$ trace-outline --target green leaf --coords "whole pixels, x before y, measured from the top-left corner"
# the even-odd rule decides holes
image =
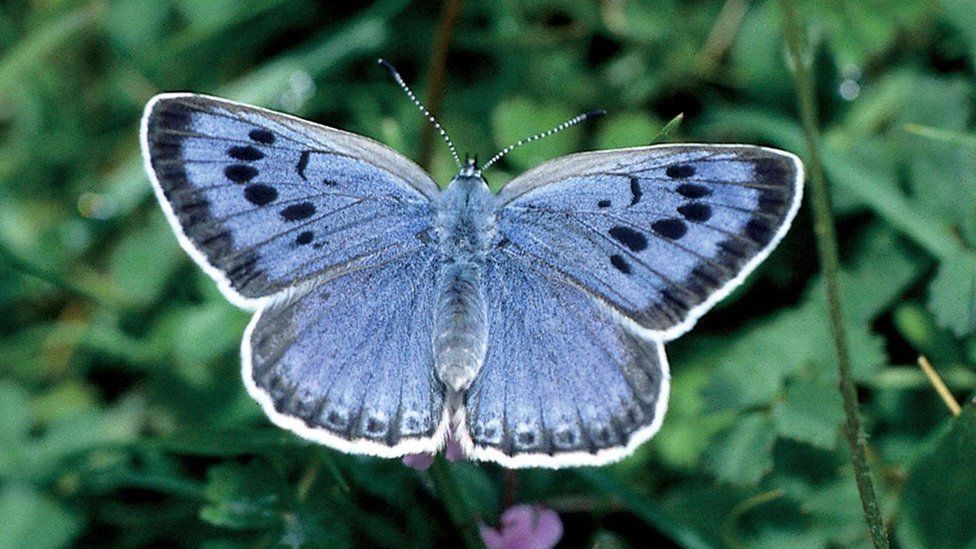
[[[233,529],[246,530],[265,528],[280,523],[286,500],[284,493],[287,487],[282,479],[270,468],[257,461],[252,461],[245,465],[230,463],[212,466],[208,471],[208,481],[204,494],[208,502],[200,511],[200,517],[208,523]]]
[[[151,223],[139,230],[129,231],[110,259],[110,270],[112,278],[120,293],[134,303],[145,305],[157,302],[170,276],[185,259],[185,255],[178,245],[163,215],[159,212],[151,217]]]
[[[922,456],[913,466],[905,482],[901,508],[901,524],[897,531],[899,540],[906,547],[945,548],[972,547],[976,542],[976,523],[973,519],[973,496],[976,492],[976,407],[971,405],[966,407],[958,417],[953,420],[949,429],[930,452]]]
[[[743,416],[726,432],[715,439],[706,458],[706,465],[718,480],[737,485],[753,485],[758,483],[773,467],[772,447],[776,436],[776,431],[772,421],[766,414],[753,412]]]
[[[552,128],[573,117],[576,113],[565,106],[554,104],[539,104],[527,98],[520,97],[505,101],[496,108],[492,119],[496,144],[500,147],[504,147],[535,134]],[[523,170],[539,164],[547,160],[573,152],[579,139],[579,127],[573,127],[535,142],[519,147],[506,156],[508,162]]]
[[[287,431],[277,428],[267,428],[265,429],[203,429],[183,430],[155,440],[143,442],[147,446],[160,448],[170,452],[194,456],[229,457],[267,453],[278,453],[285,450],[305,448],[312,444]]]
[[[976,331],[976,256],[968,253],[958,253],[942,262],[935,277],[930,284],[928,305],[939,325],[952,330],[956,335],[961,337]]]
[[[28,436],[31,419],[28,393],[18,386],[8,382],[0,382],[0,415],[3,419],[0,423],[0,478],[4,478],[18,468],[23,458],[23,446]]]
[[[836,384],[819,381],[798,380],[787,386],[783,395],[783,399],[774,405],[772,413],[777,432],[781,436],[804,442],[826,449],[833,449],[837,438],[838,428],[844,420],[844,416],[841,399]]]
[[[57,502],[28,486],[17,484],[9,484],[0,491],[0,547],[8,548],[27,547],[34,549],[57,548],[69,546],[81,530],[82,523],[78,517],[61,507]]]
[[[609,149],[639,146],[650,144],[655,136],[661,129],[661,123],[653,117],[642,112],[626,112],[608,116],[605,121],[600,122],[595,142],[596,149]]]

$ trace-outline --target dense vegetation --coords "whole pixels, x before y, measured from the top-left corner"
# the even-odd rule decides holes
[[[180,248],[154,199],[138,155],[137,124],[145,100],[159,91],[192,90],[275,108],[379,139],[412,157],[420,157],[425,122],[375,62],[379,55],[392,61],[425,98],[438,65],[446,69],[439,117],[463,151],[482,155],[586,110],[605,108],[609,116],[515,151],[489,177],[494,186],[545,159],[579,150],[647,144],[680,112],[685,118],[667,141],[767,143],[809,157],[784,44],[782,4],[772,1],[465,2],[442,64],[433,59],[442,7],[436,3],[381,0],[356,11],[291,0],[49,1],[12,0],[0,6],[0,467],[0,547],[170,544],[216,546],[370,544],[393,546],[456,543],[477,521],[496,526],[503,510],[517,503],[536,503],[560,514],[566,546],[639,546],[657,538],[688,546],[864,546],[870,542],[840,424],[845,421],[810,213],[806,206],[777,252],[693,332],[668,346],[674,383],[669,414],[659,435],[618,465],[596,469],[507,473],[496,466],[455,461],[420,472],[395,460],[356,458],[311,445],[270,425],[240,383],[238,345],[248,315],[230,305]],[[815,80],[822,154],[839,234],[846,331],[868,439],[868,456],[892,541],[902,547],[963,547],[976,543],[972,496],[976,491],[976,411],[968,400],[976,384],[976,139],[972,131],[976,64],[976,12],[967,0],[799,3],[799,18]],[[964,406],[955,419],[914,361],[924,353]],[[455,169],[443,145],[433,141],[431,172],[445,184]]]

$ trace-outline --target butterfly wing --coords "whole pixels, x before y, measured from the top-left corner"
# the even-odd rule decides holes
[[[499,195],[498,244],[489,257],[484,283],[489,309],[489,338],[486,362],[467,393],[460,439],[475,458],[497,461],[509,467],[598,465],[622,458],[659,430],[667,405],[670,377],[662,343],[688,330],[702,313],[733,288],[769,253],[786,231],[799,205],[803,169],[795,155],[760,147],[687,145],[649,147],[574,155],[550,161],[512,181]]]
[[[645,336],[666,342],[689,330],[697,318],[740,283],[774,248],[787,230],[797,210],[802,193],[803,169],[798,157],[782,151],[747,145],[669,145],[577,154],[550,161],[517,178],[502,190],[498,225],[507,254],[533,261],[550,275],[566,279],[613,308]]]
[[[247,330],[242,346],[245,385],[273,422],[304,437],[350,452],[390,456],[434,450],[442,444],[446,427],[443,388],[434,377],[431,353],[434,249],[431,238],[431,200],[439,189],[419,167],[389,148],[368,139],[278,113],[210,97],[187,94],[165,94],[150,100],[142,122],[142,145],[146,166],[158,198],[183,247],[219,284],[226,297],[240,306],[258,309]]]
[[[603,464],[623,458],[659,430],[667,407],[669,384],[668,366],[662,343],[638,336],[619,322],[616,314],[573,285],[548,275],[545,268],[525,258],[515,259],[499,251],[490,255],[484,277],[489,324],[487,354],[482,368],[465,396],[465,414],[459,423],[458,439],[473,458],[498,462],[507,467],[555,467]]]
[[[329,271],[375,264],[423,246],[430,226],[430,200],[439,189],[425,172],[400,154],[372,140],[271,111],[206,96],[187,94],[162,94],[148,102],[142,122],[143,157],[157,195],[184,249],[217,281],[226,296],[237,305],[256,309],[257,300]]]
[[[434,254],[425,250],[411,253],[377,267],[356,270],[300,289],[256,314],[246,333],[243,348],[244,380],[249,391],[275,423],[306,438],[348,452],[394,457],[409,453],[435,452],[443,443],[447,427],[443,387],[434,375],[432,347],[434,287],[437,265]]]

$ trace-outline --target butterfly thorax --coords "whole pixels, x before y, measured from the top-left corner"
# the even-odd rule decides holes
[[[447,387],[458,392],[465,390],[472,382],[482,365],[487,347],[487,320],[482,281],[484,260],[494,234],[495,216],[497,207],[495,195],[490,192],[484,179],[474,169],[463,169],[436,201],[436,229],[442,265],[438,274],[438,300],[435,312],[434,353],[437,376]]]

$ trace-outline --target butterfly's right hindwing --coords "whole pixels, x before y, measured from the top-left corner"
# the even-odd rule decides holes
[[[614,313],[572,285],[548,277],[530,264],[498,250],[488,258],[484,280],[489,323],[487,352],[484,364],[465,396],[465,407],[458,437],[473,458],[498,462],[507,467],[558,467],[605,464],[623,458],[659,430],[666,411],[669,387],[669,371],[662,343],[637,336],[620,323]]]
[[[293,285],[335,269],[378,264],[422,246],[430,226],[430,200],[438,188],[420,168],[391,149],[369,139],[266,110],[199,95],[166,93],[149,102],[143,119],[142,142],[145,161],[159,199],[185,249],[221,284],[221,289],[236,304],[254,307],[254,299],[272,295]]]

